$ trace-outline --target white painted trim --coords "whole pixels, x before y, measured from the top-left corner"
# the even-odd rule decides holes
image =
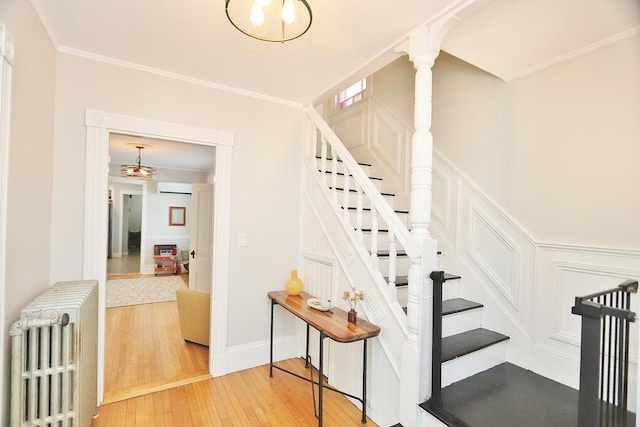
[[[211,343],[209,358],[209,370],[212,376],[227,374],[227,341],[230,207],[233,134],[229,132],[217,131],[118,115],[102,111],[87,109],[85,118],[86,130],[84,242],[83,279],[97,279],[103,286],[99,287],[98,376],[98,401],[102,402],[104,389],[105,329],[105,298],[107,233],[104,232],[104,226],[107,222],[107,210],[103,208],[108,196],[108,164],[109,136],[112,132],[214,146],[217,148],[216,163],[216,195],[214,209],[214,226],[212,296]]]
[[[223,91],[259,99],[264,101],[276,103],[302,109],[303,105],[299,103],[283,99],[257,93],[196,78],[185,75],[131,62],[118,59],[64,46],[59,46],[58,52],[81,57],[87,59],[96,61],[133,70],[145,72],[163,77],[177,80]]]
[[[230,372],[235,372],[255,367],[264,365],[269,363],[269,354],[270,344],[269,340],[261,341],[237,346],[229,347],[227,353],[229,357],[228,367]],[[296,350],[298,341],[295,335],[291,335],[274,339],[274,352],[273,361],[275,362],[296,357],[298,354]]]
[[[0,405],[7,405],[9,398],[4,396],[6,383],[5,374],[9,371],[5,368],[5,348],[8,344],[5,340],[8,330],[5,320],[6,316],[6,247],[8,184],[10,132],[11,96],[15,44],[13,38],[4,25],[0,23],[0,332]],[[6,412],[2,406],[0,412],[0,425],[7,425]]]
[[[47,18],[45,13],[40,4],[39,0],[30,0],[30,3],[33,9],[41,23],[53,47],[57,49],[59,45],[58,41],[52,26]]]

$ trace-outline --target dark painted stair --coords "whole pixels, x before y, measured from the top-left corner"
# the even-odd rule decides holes
[[[443,316],[447,315],[452,314],[460,313],[469,310],[477,309],[483,307],[483,305],[479,303],[470,301],[460,298],[453,298],[455,299],[443,300]]]
[[[488,347],[495,344],[508,340],[508,336],[483,328],[478,328],[451,336],[442,339],[442,361],[446,362]]]
[[[569,387],[507,362],[450,385],[442,390],[442,405],[434,405],[428,401],[419,405],[448,426],[457,427],[543,427],[567,426],[578,427],[578,391]],[[635,426],[635,414],[628,412],[626,421],[619,425]]]

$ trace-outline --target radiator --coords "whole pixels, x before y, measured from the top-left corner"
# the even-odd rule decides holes
[[[98,281],[58,282],[26,306],[20,313],[20,319],[11,326],[11,427],[49,426],[54,427],[89,427],[96,412],[97,404],[97,346],[98,324]]]

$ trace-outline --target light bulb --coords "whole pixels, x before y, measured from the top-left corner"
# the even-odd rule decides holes
[[[257,26],[261,26],[264,22],[264,13],[263,8],[256,2],[258,1],[254,1],[251,11],[250,18],[250,20],[253,24]]]
[[[295,14],[295,9],[294,5],[293,0],[285,0],[283,5],[282,12],[282,19],[285,23],[290,24],[294,22],[296,17]]]
[[[265,7],[271,4],[272,0],[256,0],[256,3],[262,7]]]

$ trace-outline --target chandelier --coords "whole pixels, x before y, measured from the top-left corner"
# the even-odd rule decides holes
[[[129,178],[146,179],[155,179],[155,169],[151,167],[141,165],[141,150],[146,147],[139,145],[137,145],[134,147],[138,149],[138,155],[135,165],[121,165],[121,176]]]
[[[248,36],[262,41],[283,43],[298,38],[307,32],[312,22],[312,11],[306,0],[233,0],[226,0],[225,10],[228,19],[233,26],[241,32]]]

